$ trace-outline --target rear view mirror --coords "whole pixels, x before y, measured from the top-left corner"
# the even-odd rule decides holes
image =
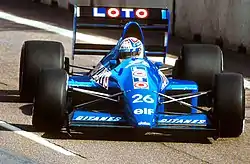
[[[113,59],[109,61],[110,65],[112,69],[117,66],[117,62],[118,64],[117,60]]]
[[[164,64],[161,62],[155,62],[155,66],[158,68],[159,68]]]
[[[113,60],[108,61],[110,62],[110,65],[117,65],[117,60],[111,59]]]

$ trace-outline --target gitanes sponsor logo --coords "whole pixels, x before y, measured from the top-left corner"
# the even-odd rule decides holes
[[[78,121],[101,121],[114,122],[118,122],[123,119],[121,118],[123,117],[105,117],[91,116],[79,116],[77,117],[73,120]]]
[[[168,124],[206,124],[206,120],[202,120],[188,119],[189,120],[183,119],[163,119],[159,121],[159,123]]]
[[[106,89],[108,89],[109,85],[109,79],[112,74],[109,70],[100,63],[97,66],[90,74],[91,75],[93,80],[100,85]]]

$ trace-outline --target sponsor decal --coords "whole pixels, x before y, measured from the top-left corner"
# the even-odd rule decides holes
[[[144,96],[140,94],[136,94],[132,96],[132,99],[134,99],[132,103],[154,103],[155,102],[153,98],[152,99],[151,95],[146,95]]]
[[[133,73],[134,78],[135,77],[146,78],[147,76],[146,72],[141,70],[135,70]]]
[[[121,118],[123,117],[105,117],[91,116],[78,116],[73,120],[78,121],[98,121],[113,122],[118,122],[123,119]]]
[[[131,36],[130,41],[134,46],[134,47],[139,48],[140,47],[142,43],[139,39],[132,37]]]
[[[152,109],[145,108],[143,109],[137,108],[139,109],[135,109],[134,112],[135,115],[143,115],[141,114],[146,115],[150,115],[154,114],[154,110]]]
[[[102,63],[98,63],[98,65],[91,71],[90,75],[93,76],[97,74],[98,74],[98,72],[102,71],[103,68],[104,70],[104,65],[103,67]]]
[[[158,123],[169,124],[202,124],[200,125],[206,124],[206,120],[189,119],[163,119],[159,121],[158,122]]]
[[[93,80],[100,85],[106,89],[108,89],[109,85],[109,79],[112,74],[109,70],[100,63],[97,66],[90,74]]]
[[[101,8],[95,7],[93,9],[93,16],[96,17],[102,17],[119,18],[117,17],[124,18],[131,18],[144,19],[148,17],[149,15],[148,10],[146,9],[140,9],[122,8],[107,8],[99,7]]]
[[[138,125],[145,125],[149,126],[151,124],[148,122],[139,122]]]
[[[159,74],[161,78],[162,82],[161,89],[162,91],[169,83],[169,81],[165,75],[159,70]]]
[[[148,89],[149,88],[148,83],[144,82],[134,82],[134,89]]]
[[[137,59],[138,60],[130,61],[129,64],[124,68],[129,68],[131,66],[136,65],[134,66],[138,65],[142,65],[147,67],[151,67],[150,66],[146,61]]]
[[[149,89],[148,79],[147,75],[146,68],[141,66],[138,66],[130,68],[132,69],[132,73],[133,83],[134,89]]]

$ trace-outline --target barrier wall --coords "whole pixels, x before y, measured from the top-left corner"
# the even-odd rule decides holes
[[[193,39],[195,35],[199,37],[196,38],[201,38],[201,41],[205,43],[214,43],[216,42],[225,47],[235,50],[250,51],[250,0],[182,0],[115,0],[94,0],[94,5],[98,6],[98,5],[102,6],[103,5],[123,7],[162,7],[167,6],[173,12],[173,2],[176,2],[175,13],[176,17],[175,26],[174,30],[176,35],[185,38],[189,39]],[[68,8],[68,2],[72,4],[76,3],[83,5],[90,5],[91,0],[40,0],[44,3],[49,4],[53,1],[57,1],[58,5],[63,8]],[[243,47],[239,46],[242,44]]]
[[[125,2],[126,4],[125,0],[94,0],[93,3],[94,1],[94,5],[98,6],[107,5],[107,4],[112,7],[119,6],[125,6]],[[90,5],[91,1],[92,0],[69,0],[70,4],[75,4],[77,1],[77,4],[82,5]],[[59,1],[61,0],[57,0]]]
[[[155,0],[157,1],[149,0],[139,0],[141,1],[135,0],[94,0],[94,4],[98,6],[98,5],[102,6],[103,5],[109,6],[127,7],[127,6],[132,7],[149,7],[149,6],[154,8],[167,6],[171,11],[172,9],[172,4],[173,0]],[[77,0],[77,3],[81,5],[86,5],[90,4],[90,0]],[[70,3],[73,4],[75,3],[75,0],[69,0]],[[68,1],[66,0],[56,0],[59,1]]]
[[[170,10],[172,10],[172,6],[173,0],[159,0],[155,1],[151,0],[142,0],[138,1],[134,0],[94,0],[94,5],[99,6],[105,5],[117,7],[128,7],[126,6],[133,7],[149,7],[149,6],[154,8],[167,6]],[[42,3],[50,5],[51,4],[56,1],[59,7],[68,9],[68,4],[74,4],[76,3],[80,5],[90,5],[91,1],[92,0],[40,0],[41,2]],[[35,1],[37,0],[33,0],[31,1]]]
[[[221,38],[225,47],[235,50],[237,50],[242,43],[249,51],[250,47],[250,0],[193,0],[176,0],[176,26],[175,31],[177,35],[186,38],[193,38],[194,34],[200,35],[203,42],[210,43],[215,43],[216,38]]]

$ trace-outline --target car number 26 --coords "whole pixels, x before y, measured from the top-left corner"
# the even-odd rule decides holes
[[[154,99],[150,96],[152,95],[146,95],[136,94],[132,96],[132,98],[133,100],[134,98],[133,103],[144,103],[142,102],[149,103],[154,103]]]

